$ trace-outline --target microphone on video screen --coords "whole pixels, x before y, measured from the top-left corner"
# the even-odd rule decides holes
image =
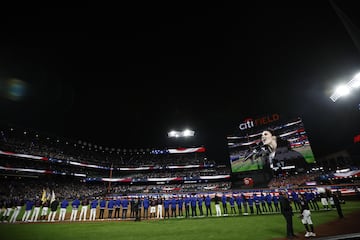
[[[260,142],[256,144],[256,145],[252,150],[252,151],[247,154],[244,159],[244,161],[245,161],[254,156],[256,156],[257,157],[261,152],[265,150],[263,147],[264,146],[263,142],[260,141]]]

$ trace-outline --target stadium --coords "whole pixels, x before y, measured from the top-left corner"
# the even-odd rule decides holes
[[[358,220],[360,216],[360,96],[357,92],[360,86],[359,62],[360,40],[358,1],[323,1],[273,2],[248,1],[245,5],[232,2],[183,3],[175,2],[123,2],[112,6],[101,2],[50,6],[31,3],[24,8],[19,3],[2,11],[0,47],[0,240],[96,240],[100,239],[193,240],[220,240],[249,239],[254,240],[317,239],[325,240],[346,239],[360,239]]]
[[[284,190],[291,196],[294,211],[301,211],[297,201],[300,195],[306,196],[314,216],[324,223],[336,218],[336,210],[333,199],[334,194],[338,196],[343,204],[343,211],[347,213],[355,210],[360,206],[359,197],[359,155],[337,156],[338,160],[333,165],[329,159],[316,161],[301,118],[297,118],[283,121],[278,116],[275,122],[269,122],[272,128],[279,130],[279,136],[285,137],[290,143],[291,148],[301,153],[305,158],[308,165],[304,171],[300,171],[294,166],[286,166],[279,169],[273,169],[271,178],[265,176],[260,154],[254,150],[265,151],[259,147],[259,137],[265,126],[254,127],[245,131],[240,128],[228,136],[229,158],[229,165],[220,165],[207,159],[206,146],[199,146],[168,148],[118,149],[89,144],[83,141],[66,140],[34,131],[4,125],[1,130],[0,168],[1,178],[1,210],[2,232],[10,239],[48,239],[43,234],[49,231],[59,231],[54,238],[63,240],[66,235],[60,229],[64,227],[70,231],[78,231],[79,239],[87,228],[96,228],[100,226],[110,231],[118,225],[133,229],[130,234],[136,239],[137,231],[146,234],[152,231],[162,233],[164,227],[171,229],[171,234],[176,234],[175,226],[179,225],[190,231],[196,225],[198,234],[203,235],[209,231],[216,236],[218,231],[206,229],[215,224],[229,232],[221,239],[229,239],[240,233],[228,229],[228,225],[237,224],[257,224],[251,221],[267,222],[274,221],[281,225],[279,202],[279,193]],[[247,233],[258,239],[269,239],[283,236],[283,230],[272,234],[264,230],[266,236]],[[298,232],[303,231],[303,227],[298,223],[294,225]],[[139,231],[139,222],[146,225],[141,225],[147,232]],[[185,239],[185,234],[174,239]],[[87,240],[94,237],[86,235]],[[325,161],[329,163],[325,170]]]

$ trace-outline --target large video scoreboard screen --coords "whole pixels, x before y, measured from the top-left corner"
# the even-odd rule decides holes
[[[232,173],[240,173],[252,171],[260,171],[269,170],[275,173],[285,171],[304,172],[309,168],[310,164],[315,162],[315,160],[308,137],[306,133],[302,119],[299,117],[289,120],[282,120],[278,114],[268,116],[255,119],[249,118],[245,120],[239,125],[239,129],[234,134],[227,137],[228,147]]]

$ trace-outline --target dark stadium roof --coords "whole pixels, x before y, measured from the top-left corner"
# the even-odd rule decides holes
[[[250,4],[224,5],[217,3],[213,5],[175,3],[157,4],[153,2],[118,6],[90,5],[68,8],[30,6],[22,9],[9,7],[1,16],[0,61],[0,101],[1,121],[73,139],[80,139],[99,144],[120,147],[145,147],[169,145],[185,145],[186,143],[168,139],[167,132],[172,129],[181,130],[188,126],[196,131],[196,137],[191,144],[207,146],[209,157],[216,161],[227,161],[226,150],[226,135],[232,134],[247,117],[265,116],[274,113],[289,117],[302,117],[316,157],[350,146],[356,134],[360,134],[359,92],[347,99],[341,99],[334,104],[329,98],[336,83],[348,81],[359,70],[360,54],[359,48],[360,26],[357,1],[273,2],[254,1]],[[336,7],[340,9],[348,19],[335,12]]]

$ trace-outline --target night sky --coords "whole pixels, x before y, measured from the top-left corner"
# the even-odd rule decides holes
[[[226,136],[236,131],[240,122],[247,118],[279,113],[283,117],[302,117],[316,158],[345,148],[353,143],[353,137],[360,133],[360,91],[355,92],[348,98],[333,102],[329,98],[336,84],[348,82],[360,69],[360,21],[357,1],[333,1],[353,23],[353,29],[349,32],[329,1],[320,0],[315,3],[311,1],[290,1],[270,2],[254,1],[250,4],[225,5],[217,3],[212,5],[176,3],[162,4],[148,3],[121,5],[87,5],[68,8],[31,6],[22,8],[10,7],[2,12],[0,24],[0,99],[1,123],[12,124],[69,139],[86,141],[95,144],[118,148],[139,148],[188,145],[206,145],[210,159],[220,162],[227,162]],[[167,130],[193,128],[196,132],[195,138],[189,142],[167,139]]]

